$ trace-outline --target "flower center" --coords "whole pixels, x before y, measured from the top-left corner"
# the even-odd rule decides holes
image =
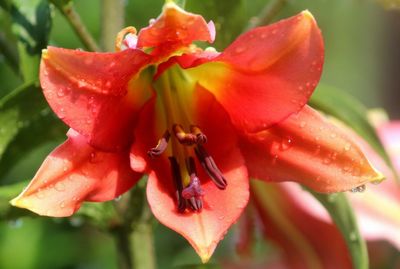
[[[191,94],[194,89],[194,84],[190,79],[185,77],[182,71],[176,67],[172,67],[160,77],[160,82],[156,84],[157,96],[161,102],[166,122],[167,129],[159,140],[157,145],[148,151],[148,157],[154,158],[166,152],[170,153],[169,160],[172,176],[176,190],[177,207],[179,212],[183,213],[187,210],[191,210],[197,212],[201,211],[203,204],[202,198],[205,194],[201,186],[201,182],[197,172],[195,158],[196,158],[211,179],[219,189],[225,189],[227,185],[226,179],[218,168],[213,158],[209,155],[204,146],[207,141],[206,135],[201,131],[200,127],[191,123],[191,114],[188,105]]]

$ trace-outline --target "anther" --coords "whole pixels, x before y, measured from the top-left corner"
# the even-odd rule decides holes
[[[199,144],[205,144],[207,142],[207,138],[205,134],[203,133],[199,127],[195,125],[191,125],[190,128],[191,133],[196,136],[196,143]]]
[[[179,142],[180,143],[184,145],[191,145],[196,144],[197,139],[195,134],[190,133],[186,133],[183,128],[180,124],[174,124],[173,127],[173,131],[176,137]]]
[[[186,207],[186,200],[182,197],[182,193],[183,187],[181,175],[179,165],[175,157],[169,157],[170,165],[171,165],[172,177],[174,181],[176,189],[177,189],[176,194],[178,205],[178,211],[182,213],[183,212],[185,211]]]
[[[195,153],[201,164],[216,186],[220,189],[225,189],[227,185],[227,182],[222,173],[218,168],[213,159],[201,145],[198,145],[195,149]]]
[[[204,194],[204,192],[201,188],[201,184],[196,172],[195,163],[193,157],[188,157],[186,160],[186,164],[188,172],[190,176],[190,181],[189,185],[185,188],[183,189],[182,194],[183,198],[191,200],[193,197],[196,201],[198,210],[202,208],[199,205],[203,204],[198,202],[197,201],[197,200],[201,200],[201,198]]]
[[[162,154],[166,149],[168,145],[169,137],[170,139],[170,134],[168,130],[167,129],[159,141],[156,147],[150,149],[147,153],[149,157],[154,158]]]

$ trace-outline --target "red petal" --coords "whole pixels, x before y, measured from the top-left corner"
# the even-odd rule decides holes
[[[201,85],[214,94],[217,99],[229,113],[233,122],[238,128],[250,132],[259,131],[281,121],[293,113],[299,111],[307,102],[318,82],[321,75],[324,53],[322,36],[314,19],[309,12],[305,11],[298,15],[269,26],[254,29],[242,35],[235,41],[218,57],[210,63],[204,64],[188,70]]]
[[[45,97],[56,114],[68,125],[86,137],[90,144],[104,150],[115,150],[128,146],[132,137],[132,129],[138,111],[151,94],[150,84],[151,78],[145,71],[137,78],[132,78],[148,61],[148,56],[137,50],[128,50],[118,53],[93,53],[49,47],[42,60],[40,76],[42,86]]]
[[[141,178],[141,174],[133,172],[130,168],[129,163],[128,153],[106,153],[97,150],[88,145],[83,137],[71,129],[68,133],[68,138],[66,142],[54,150],[46,159],[27,188],[16,198],[11,202],[14,206],[26,208],[38,214],[42,215],[60,217],[72,215],[80,206],[83,201],[103,201],[110,200],[120,195],[128,190]]]
[[[320,192],[331,192],[346,191],[369,182],[382,180],[383,176],[373,168],[357,144],[350,139],[345,132],[327,121],[317,112],[306,105],[298,114],[293,115],[281,123],[256,134],[249,134],[242,142],[242,152],[245,157],[250,176],[268,181],[296,181]]]
[[[194,113],[188,113],[193,116],[193,120],[209,138],[205,146],[226,178],[228,185],[225,190],[219,190],[202,170],[201,166],[197,162],[197,168],[204,192],[204,207],[201,213],[178,213],[176,200],[174,183],[171,177],[171,172],[167,161],[166,154],[150,161],[142,154],[142,159],[138,158],[140,150],[136,149],[135,159],[131,157],[131,165],[139,171],[138,167],[151,169],[147,189],[148,200],[153,213],[160,222],[184,236],[192,245],[203,261],[208,261],[218,243],[223,237],[227,230],[238,218],[247,203],[249,194],[247,171],[240,152],[237,147],[237,139],[233,128],[230,123],[228,115],[215,100],[211,94],[202,89],[196,89],[192,105]],[[143,139],[151,135],[151,128],[145,127],[148,132],[142,131]],[[139,122],[137,129],[143,125]],[[148,118],[144,121],[148,122]]]
[[[282,260],[287,264],[288,268],[325,268],[329,269],[344,268],[352,268],[350,256],[344,240],[339,230],[333,225],[311,215],[299,205],[299,201],[293,198],[294,191],[287,192],[288,189],[297,187],[288,183],[280,184],[265,184],[259,181],[253,181],[251,185],[252,194],[257,206],[257,211],[264,226],[263,230],[266,238],[275,242],[283,249],[283,255]],[[297,191],[300,195],[303,191],[298,186]]]
[[[211,21],[208,25],[202,16],[186,12],[182,9],[173,3],[168,3],[164,5],[163,13],[148,27],[141,29],[138,36],[138,42],[137,46],[140,48],[149,47],[153,47],[152,55],[160,57],[168,56],[173,52],[182,47],[190,45],[194,41],[207,41],[211,43],[214,41],[215,35],[215,30],[214,25]]]

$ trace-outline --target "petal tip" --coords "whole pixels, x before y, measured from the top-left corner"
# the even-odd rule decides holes
[[[303,17],[314,21],[315,19],[311,12],[307,9],[303,11],[302,10],[301,14]]]

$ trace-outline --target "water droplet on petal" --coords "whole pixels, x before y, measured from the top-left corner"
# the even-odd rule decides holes
[[[55,185],[55,189],[60,192],[66,191],[65,190],[66,188],[64,183],[62,182],[57,182]]]
[[[120,201],[122,199],[122,195],[120,195],[113,200],[117,202]]]
[[[287,150],[292,146],[292,142],[293,142],[291,138],[288,138],[284,139],[281,141],[280,148],[283,151]]]
[[[300,127],[303,128],[306,126],[306,122],[305,121],[301,121],[300,123]]]
[[[65,202],[64,201],[59,204],[60,208],[65,208]]]
[[[347,151],[349,151],[351,148],[351,144],[350,143],[346,143],[345,147],[344,145],[344,150]]]
[[[245,47],[241,46],[237,47],[236,47],[234,51],[235,51],[236,54],[239,54],[245,51],[247,49]]]
[[[365,185],[361,185],[352,189],[351,190],[352,193],[355,193],[360,192],[360,193],[365,191],[366,190],[366,186]]]
[[[222,215],[218,217],[219,220],[223,220],[225,217],[226,216]]]

